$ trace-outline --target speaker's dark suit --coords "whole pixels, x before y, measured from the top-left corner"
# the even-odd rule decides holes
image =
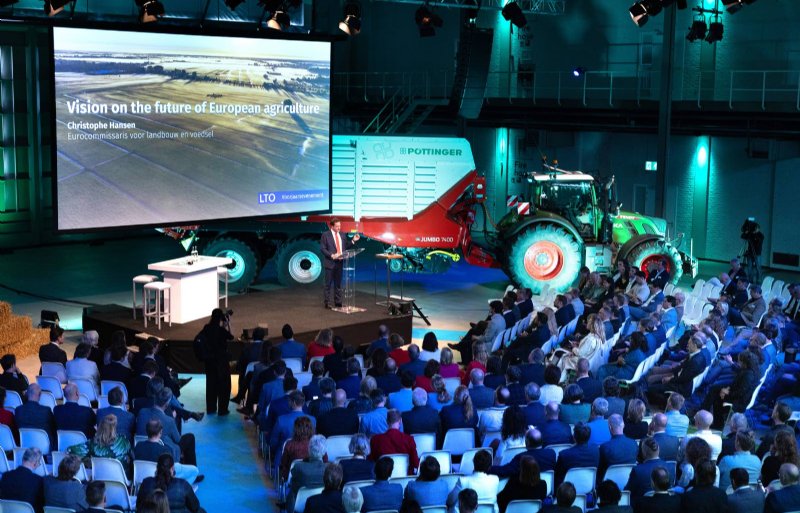
[[[427,405],[422,406],[415,406],[409,411],[402,413],[403,427],[403,432],[407,434],[432,433],[438,434],[440,430],[441,422],[438,411]]]
[[[66,366],[67,358],[66,352],[54,343],[49,343],[39,347],[39,356],[40,362],[56,362]]]
[[[323,255],[323,266],[325,270],[324,293],[324,300],[326,306],[336,305],[341,307],[342,299],[341,285],[343,266],[343,259],[338,259],[334,260],[331,256],[337,253],[337,245],[334,238],[334,234],[331,230],[327,230],[321,234],[321,240],[320,244]],[[337,233],[340,238],[341,251],[345,251],[355,246],[343,233]]]

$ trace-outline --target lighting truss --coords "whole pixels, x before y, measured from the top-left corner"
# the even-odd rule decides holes
[[[517,3],[525,14],[556,15],[563,15],[565,12],[565,6],[568,0],[517,0]],[[475,0],[428,0],[428,6],[440,6],[452,8],[475,9],[476,5]],[[508,0],[484,0],[480,2],[480,9],[487,9],[485,8],[500,10],[505,6]],[[420,0],[373,0],[380,2],[387,2],[419,5]]]

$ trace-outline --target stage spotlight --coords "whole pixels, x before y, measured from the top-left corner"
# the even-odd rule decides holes
[[[431,37],[435,35],[435,28],[441,28],[443,25],[443,19],[428,9],[426,5],[419,7],[415,13],[415,21],[418,26],[420,34],[420,37]]]
[[[663,7],[661,0],[642,0],[630,6],[629,12],[634,23],[640,27],[647,23],[650,16],[656,16],[662,11]]]
[[[339,24],[339,29],[348,35],[353,36],[360,34],[362,24],[361,17],[361,10],[359,5],[354,2],[348,2],[344,7],[343,13],[344,19]]]
[[[585,73],[585,68],[581,67],[577,67],[573,69],[573,76],[577,78],[582,77]]]
[[[695,18],[692,24],[686,37],[687,41],[693,42],[699,39],[701,40],[705,39],[708,28],[704,17],[702,15],[695,17]]]
[[[709,24],[708,32],[705,39],[709,44],[714,43],[723,39],[724,26],[721,22],[716,21]]]
[[[267,23],[267,27],[274,30],[281,31],[288,29],[291,23],[290,16],[286,12],[281,10],[276,10],[273,14]]]
[[[244,2],[244,0],[225,0],[225,5],[231,10],[236,10],[236,8]]]
[[[163,4],[158,0],[136,0],[136,3],[139,7],[140,11],[139,20],[143,23],[148,23],[156,21],[165,14],[165,9]]]
[[[505,5],[501,11],[503,18],[519,28],[523,27],[527,24],[527,20],[522,10],[519,6],[516,1],[511,1]]]
[[[45,0],[44,5],[44,9],[45,13],[49,16],[54,16],[58,14],[63,11],[66,4],[70,3],[70,0]]]
[[[734,14],[743,8],[742,0],[722,0],[722,3],[726,9],[729,14]]]

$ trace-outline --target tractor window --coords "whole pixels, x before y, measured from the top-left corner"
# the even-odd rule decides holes
[[[594,236],[595,218],[595,211],[592,184],[588,182],[579,182],[575,183],[554,181],[541,184],[539,191],[539,204],[541,209],[561,215],[570,221],[581,233],[585,238]]]

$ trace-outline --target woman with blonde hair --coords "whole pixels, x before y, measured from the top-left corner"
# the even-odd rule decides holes
[[[315,339],[308,345],[307,354],[308,358],[322,356],[326,356],[335,352],[333,346],[333,331],[330,329],[321,329]]]
[[[439,374],[435,374],[431,379],[431,383],[433,391],[428,393],[428,405],[440,412],[443,407],[452,403],[453,399],[451,395],[447,390],[444,382],[444,378]]]
[[[477,368],[481,370],[485,373],[486,371],[486,364],[489,357],[486,344],[482,342],[475,342],[473,345],[473,359],[465,369],[462,378],[462,384],[466,386],[470,381],[470,374],[473,369]]]
[[[131,454],[131,444],[126,437],[117,434],[117,416],[112,414],[104,416],[97,428],[97,432],[92,439],[67,449],[68,453],[73,454],[83,460],[84,465],[89,466],[93,458],[112,458],[120,462],[126,473],[130,475],[133,458]]]
[[[542,311],[547,317],[547,324],[551,337],[558,336],[558,327],[555,316],[555,311],[549,307],[545,307]]]
[[[579,342],[571,341],[571,348],[562,355],[557,364],[562,371],[576,369],[578,360],[582,358],[586,358],[591,362],[597,352],[601,350],[605,340],[605,329],[602,321],[599,315],[593,313],[589,315],[586,322],[586,326],[589,332]]]

